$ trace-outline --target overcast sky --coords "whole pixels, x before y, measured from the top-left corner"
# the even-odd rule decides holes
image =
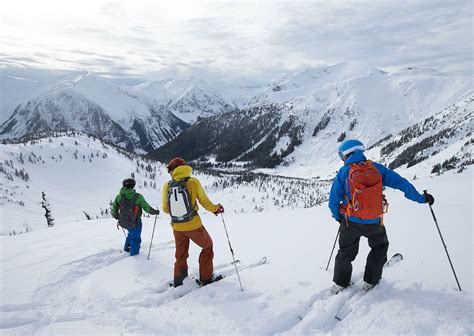
[[[473,9],[471,0],[379,1],[342,1],[241,2],[229,1],[209,2],[157,1],[112,1],[90,0],[73,1],[31,0],[3,0],[1,6],[1,35],[0,66],[7,67],[18,65],[28,67],[69,70],[86,70],[108,76],[152,79],[195,76],[210,80],[219,79],[254,84],[278,78],[285,72],[310,66],[329,65],[341,62],[366,63],[376,68],[395,69],[404,66],[432,67],[450,73],[472,73],[473,33]]]

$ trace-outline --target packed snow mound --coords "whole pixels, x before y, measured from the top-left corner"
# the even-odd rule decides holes
[[[341,335],[354,334],[389,335],[409,334],[424,335],[468,335],[474,333],[473,306],[472,195],[472,171],[467,170],[460,174],[447,174],[434,178],[416,179],[415,184],[418,189],[428,189],[435,197],[434,209],[464,292],[458,291],[428,206],[410,202],[398,191],[386,190],[391,205],[385,221],[390,242],[389,255],[399,252],[406,258],[398,264],[386,269],[379,285],[364,295],[360,292],[361,280],[368,248],[365,239],[361,240],[360,252],[354,264],[353,286],[335,296],[329,295],[333,263],[325,270],[337,228],[326,206],[299,210],[285,210],[248,214],[224,214],[232,245],[241,268],[265,256],[269,259],[266,264],[239,272],[245,292],[240,291],[238,279],[232,272],[232,260],[221,219],[214,216],[203,216],[203,222],[214,241],[215,273],[229,274],[222,281],[199,289],[192,278],[198,276],[198,248],[191,243],[189,263],[189,277],[181,288],[170,288],[167,283],[171,280],[174,260],[173,235],[166,216],[158,215],[150,259],[147,255],[154,224],[154,218],[144,218],[141,253],[133,258],[122,252],[124,238],[112,219],[58,223],[53,227],[14,236],[0,236],[2,248],[2,291],[0,333],[11,335],[38,334],[155,334],[178,335]],[[211,198],[220,201],[217,195],[210,193]]]

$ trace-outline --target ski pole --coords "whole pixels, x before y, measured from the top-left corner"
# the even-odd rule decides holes
[[[241,291],[244,291],[240,277],[238,270],[237,265],[234,254],[228,234],[228,233],[223,215],[221,212],[221,216],[228,242],[230,250],[232,255],[233,261],[236,271],[240,285],[241,289]]]
[[[340,227],[339,227],[334,243],[332,249],[327,265],[326,270],[327,271],[332,258],[332,257],[335,247],[338,237],[340,233]]]
[[[152,235],[150,243],[149,251],[148,255],[147,260],[149,260],[151,251],[152,243],[154,235],[156,223],[158,214],[156,214],[155,217],[154,225],[153,228]]]
[[[459,282],[451,260],[450,256],[448,252],[447,247],[444,240],[439,227],[436,217],[432,208],[431,204],[429,204],[429,207],[435,223],[441,240],[445,250],[449,262],[459,289],[461,292],[462,290]],[[424,190],[424,195],[428,194],[427,193],[427,190]]]
[[[121,227],[125,237],[126,239],[126,234],[124,229],[125,228]],[[117,226],[116,224],[117,230],[119,230],[120,224],[119,226],[119,222],[117,222]]]

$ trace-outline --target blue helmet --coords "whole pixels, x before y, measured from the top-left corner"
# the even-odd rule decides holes
[[[339,146],[338,151],[339,156],[344,162],[346,158],[347,159],[348,155],[354,152],[358,151],[362,152],[366,149],[364,145],[361,141],[353,139],[349,139],[347,140],[346,140]]]

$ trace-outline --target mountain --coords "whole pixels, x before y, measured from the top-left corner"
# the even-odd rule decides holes
[[[434,145],[432,136],[460,123],[465,126],[456,131],[456,139],[465,143],[472,138],[472,115],[473,79],[469,77],[443,74],[434,69],[406,68],[392,74],[378,69],[349,64],[338,64],[333,66],[307,69],[288,74],[264,88],[249,88],[206,82],[198,79],[153,81],[134,86],[116,85],[101,77],[85,72],[74,73],[43,81],[33,81],[9,75],[2,77],[6,86],[9,82],[8,99],[1,106],[3,110],[19,102],[12,114],[0,127],[0,138],[11,138],[42,131],[76,129],[111,142],[138,153],[150,153],[152,157],[164,161],[179,154],[188,159],[211,163],[216,161],[257,168],[278,168],[278,173],[291,176],[295,170],[314,176],[332,177],[339,164],[335,148],[345,138],[358,138],[372,148],[373,158],[390,164],[401,154],[402,166],[410,165],[405,149],[409,152],[414,150],[408,142],[400,142],[397,151],[378,148],[373,144],[386,145],[384,139],[407,138],[406,134],[417,128],[417,140],[427,137],[422,147],[426,150]],[[442,119],[428,128],[422,124],[430,118]],[[437,141],[438,153],[448,148],[440,137]],[[426,153],[415,156],[419,163],[429,157]],[[471,160],[468,154],[455,166]]]
[[[392,170],[403,166],[409,168],[421,162],[428,161],[433,165],[427,168],[432,173],[441,173],[448,170],[455,170],[462,171],[466,166],[474,164],[472,154],[474,150],[474,139],[472,133],[474,129],[474,94],[456,103],[409,127],[394,135],[389,135],[376,143],[369,148],[370,155],[380,157],[382,162],[388,165]]]
[[[310,69],[287,75],[252,98],[245,109],[236,113],[227,113],[200,121],[171,141],[152,153],[152,157],[164,161],[179,154],[189,160],[204,159],[209,155],[219,162],[249,165],[253,167],[280,167],[278,172],[292,171],[300,167],[311,175],[331,176],[340,163],[337,154],[337,146],[344,138],[359,138],[369,146],[391,135],[395,136],[410,127],[422,122],[429,117],[447,119],[443,122],[432,125],[432,132],[440,132],[447,127],[455,127],[459,121],[459,111],[463,111],[464,127],[458,131],[457,138],[469,141],[472,131],[472,115],[473,79],[466,77],[445,75],[431,69],[417,69],[411,68],[392,74],[380,70],[344,64],[315,69]],[[379,155],[373,159],[382,159]]]
[[[27,101],[40,93],[43,89],[40,81],[34,80],[13,76],[2,74],[0,72],[0,123],[2,123],[9,118],[14,110],[19,104]]]
[[[30,133],[57,130],[73,129],[86,132],[103,139],[114,142],[130,150],[143,153],[150,151],[168,142],[198,118],[235,110],[235,105],[228,103],[208,84],[198,81],[175,81],[171,80],[147,83],[135,86],[116,85],[98,76],[84,72],[66,75],[38,86],[36,93],[42,88],[44,92],[18,105],[11,116],[0,126],[0,135],[4,138],[20,137]],[[7,109],[12,104],[3,106]]]
[[[159,105],[165,107],[182,120],[192,125],[198,119],[220,114],[231,111],[236,111],[237,107],[235,103],[229,102],[213,87],[208,83],[204,81],[196,79],[188,80],[166,80],[149,82],[136,86],[133,90],[139,94],[145,95],[151,99],[155,99]]]

